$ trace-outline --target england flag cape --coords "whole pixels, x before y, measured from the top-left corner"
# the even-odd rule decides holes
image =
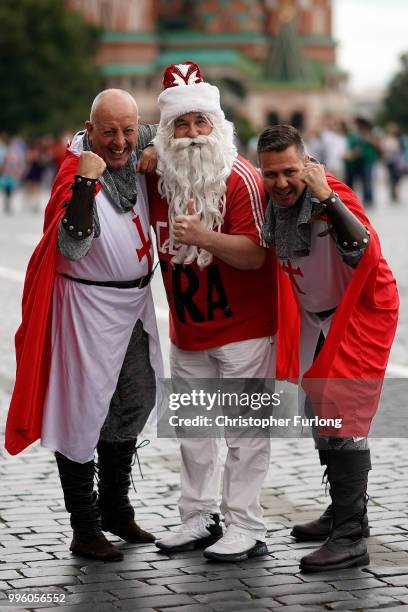
[[[60,259],[57,242],[60,220],[65,210],[64,205],[71,197],[71,184],[76,172],[79,160],[78,151],[72,147],[67,153],[53,186],[50,200],[46,208],[43,237],[34,252],[28,265],[22,300],[22,322],[16,334],[15,340],[17,365],[15,386],[11,400],[6,427],[6,448],[10,454],[17,454],[44,435],[44,426],[45,408],[50,387],[51,344],[53,336],[52,316],[54,289]],[[75,422],[69,437],[65,440],[64,427],[59,428],[61,432],[52,440],[50,419],[47,420],[48,426],[45,446],[54,450],[61,450],[65,441],[69,447],[67,456],[81,462],[89,460],[94,448],[93,442],[90,438],[102,424],[105,416],[99,411],[96,416],[101,422],[97,422],[98,427],[85,429],[95,429],[75,449]],[[150,288],[138,289],[128,291],[141,291],[150,293],[142,316],[148,318],[149,348],[154,344],[153,359],[152,363],[157,375],[161,375],[161,358]],[[127,341],[122,344],[124,353],[134,324],[133,318],[126,329]],[[63,408],[69,413],[70,393]],[[91,388],[97,379],[94,375],[87,387]],[[71,290],[77,292],[84,288],[77,285]],[[97,200],[103,196],[98,185]],[[109,398],[102,408],[108,410]],[[60,401],[55,413],[61,413]],[[83,419],[85,423],[87,406]],[[103,210],[103,216],[109,211]],[[149,342],[154,335],[154,342]],[[130,219],[129,225],[134,225]],[[58,276],[59,283],[62,277]]]
[[[10,454],[17,454],[41,437],[41,432],[44,400],[47,388],[51,351],[51,317],[53,290],[57,258],[57,239],[59,222],[64,211],[63,205],[71,196],[71,184],[79,161],[79,157],[67,151],[65,157],[53,186],[50,200],[46,208],[42,238],[30,259],[26,274],[22,300],[22,322],[15,335],[16,363],[16,379],[7,419],[5,439],[5,446]]]
[[[385,372],[397,325],[399,301],[395,280],[389,267],[382,255],[378,236],[365,214],[362,204],[352,190],[331,175],[327,174],[328,183],[332,189],[370,232],[369,244],[354,272],[333,317],[328,335],[319,354],[303,377],[301,384],[311,400],[314,415],[322,419],[338,417],[342,418],[342,428],[319,427],[319,434],[346,437],[367,436],[379,402]],[[278,370],[277,377],[294,381],[299,377],[299,366],[300,308],[289,280],[280,268],[279,287]]]

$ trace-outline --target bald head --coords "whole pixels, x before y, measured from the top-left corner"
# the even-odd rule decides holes
[[[125,90],[111,88],[102,91],[96,96],[92,104],[90,114],[90,121],[95,124],[101,115],[103,116],[107,113],[115,114],[119,108],[128,108],[130,112],[135,112],[138,117],[138,108],[135,100],[131,94]]]
[[[91,145],[92,150],[104,159],[108,167],[117,169],[125,165],[137,143],[138,115],[138,107],[133,97],[126,91],[119,89],[107,89],[97,95],[91,107],[90,120],[85,123]]]

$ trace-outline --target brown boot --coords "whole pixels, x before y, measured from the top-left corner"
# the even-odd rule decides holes
[[[151,543],[155,542],[155,536],[152,534],[144,530],[132,519],[127,525],[117,525],[106,523],[102,523],[102,528],[106,531],[108,531],[113,534],[130,543],[137,543],[141,544],[146,543]]]
[[[72,553],[79,556],[108,562],[115,561],[120,561],[124,559],[124,555],[118,548],[108,541],[101,531],[89,536],[74,532],[72,541],[70,547]]]
[[[70,520],[73,531],[73,537],[70,547],[71,552],[76,555],[104,561],[119,561],[124,558],[122,552],[107,540],[101,530],[101,519],[99,509],[96,502],[96,495],[93,490],[94,482],[94,462],[92,461],[82,464],[73,461],[57,452],[55,455],[64,496],[66,509],[70,514]]]
[[[128,494],[131,482],[131,473],[133,458],[136,451],[136,439],[127,442],[115,443],[100,441],[97,446],[98,458],[98,503],[102,518],[102,529],[115,535],[130,543],[137,543],[142,544],[155,542],[155,535],[141,529],[134,520],[134,510],[130,502]]]

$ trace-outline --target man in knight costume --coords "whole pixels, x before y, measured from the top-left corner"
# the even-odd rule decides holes
[[[23,295],[23,319],[16,336],[17,368],[16,381],[7,421],[6,448],[14,455],[39,438],[43,446],[55,452],[66,507],[70,515],[73,537],[70,549],[76,555],[108,561],[124,558],[119,548],[108,541],[101,531],[108,531],[129,542],[142,543],[154,541],[154,537],[140,528],[134,521],[134,512],[128,497],[131,467],[138,437],[155,403],[155,375],[162,376],[162,362],[151,292],[149,284],[153,271],[153,251],[149,231],[149,218],[144,177],[136,174],[137,152],[150,142],[156,130],[151,126],[138,126],[138,108],[130,94],[121,90],[105,90],[95,98],[85,130],[74,137],[55,180],[45,213],[44,234],[29,263]],[[94,449],[98,454],[98,496],[94,491]]]
[[[354,192],[329,173],[325,173],[324,167],[308,156],[300,133],[290,125],[278,125],[264,130],[258,141],[258,155],[265,187],[270,197],[263,234],[267,242],[274,247],[280,266],[280,296],[279,333],[284,337],[277,356],[289,362],[290,375],[300,377],[300,405],[307,415],[322,419],[323,426],[316,427],[314,435],[321,462],[326,468],[332,503],[318,520],[294,527],[291,534],[299,541],[326,540],[321,548],[303,557],[300,566],[303,571],[324,571],[364,565],[369,562],[365,538],[369,533],[366,504],[367,479],[371,464],[367,438],[371,422],[377,408],[383,379],[397,323],[398,299],[395,280],[381,253],[379,240]],[[342,428],[324,427],[326,417],[340,417]]]

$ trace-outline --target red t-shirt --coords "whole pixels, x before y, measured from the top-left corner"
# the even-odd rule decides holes
[[[202,270],[194,263],[187,265],[171,265],[171,259],[175,252],[172,245],[168,248],[164,246],[169,236],[167,202],[160,197],[157,188],[158,177],[150,175],[147,180],[150,206],[151,223],[156,236],[158,255],[170,310],[170,339],[181,350],[203,350],[238,341],[274,335],[276,331],[276,260],[272,251],[268,249],[265,263],[260,270],[238,270],[214,256],[212,264]],[[261,231],[266,203],[261,179],[255,168],[246,160],[238,155],[227,182],[226,201],[226,212],[221,232],[229,234],[246,236],[257,244],[263,245]]]

